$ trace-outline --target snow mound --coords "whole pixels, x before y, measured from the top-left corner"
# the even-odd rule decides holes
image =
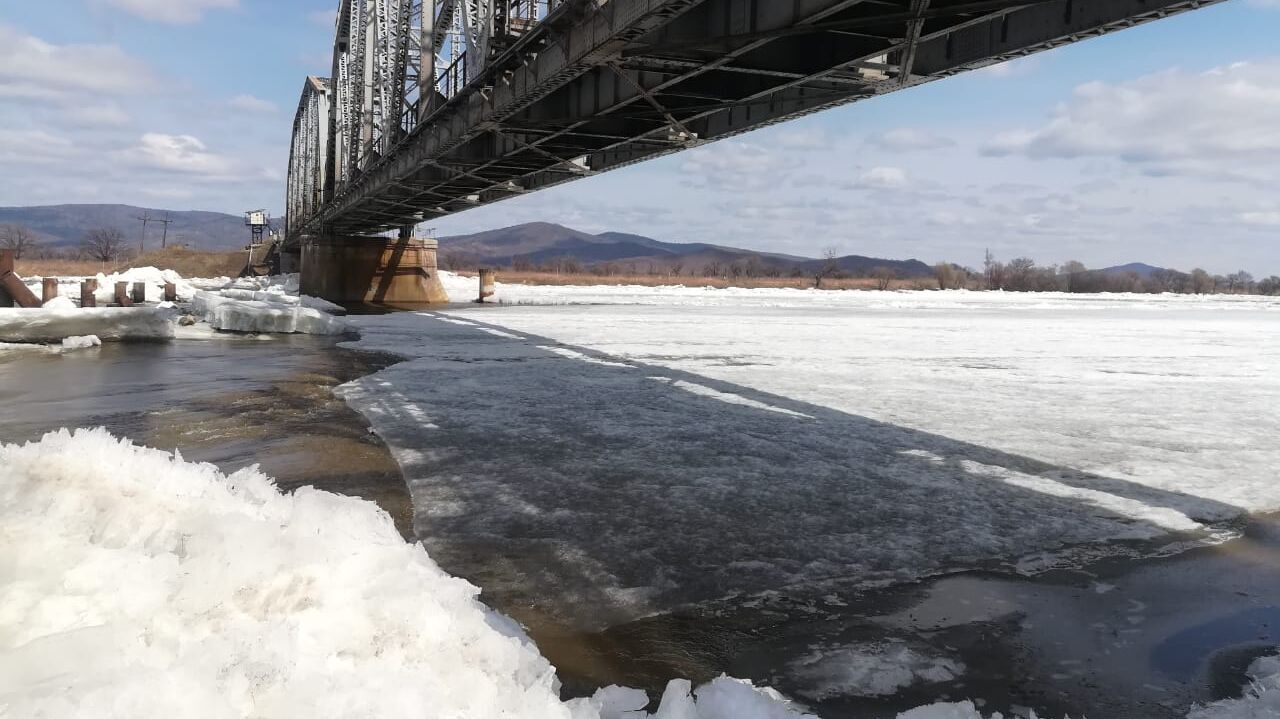
[[[100,338],[95,335],[88,335],[86,336],[76,336],[64,338],[61,343],[63,350],[68,350],[83,349],[101,346],[102,342]]]
[[[60,342],[66,337],[94,335],[105,341],[168,339],[174,336],[174,310],[142,307],[126,308],[84,308],[61,309],[47,307],[43,308],[21,309],[0,308],[0,342]]]
[[[0,599],[0,688],[14,716],[173,717],[198,716],[421,717],[572,716],[556,697],[554,671],[524,637],[503,633],[491,612],[476,600],[478,589],[441,571],[420,548],[403,543],[389,518],[370,503],[306,488],[281,496],[268,478],[250,468],[225,477],[212,465],[187,463],[170,454],[131,445],[100,430],[62,431],[33,444],[0,446],[0,538],[13,550]]]
[[[984,719],[983,715],[977,709],[972,702],[965,701],[957,703],[940,703],[915,709],[899,714],[898,719]],[[992,715],[991,719],[1002,719],[1002,715],[998,713]]]
[[[387,515],[370,502],[305,487],[284,495],[254,467],[224,476],[214,465],[183,462],[181,456],[138,446],[99,430],[57,431],[26,445],[0,445],[0,543],[10,548],[0,583],[0,695],[5,716],[125,718],[196,717],[405,717],[593,719],[646,719],[644,693],[610,686],[589,699],[560,703],[554,670],[512,622],[479,603],[475,587],[442,571],[419,545],[405,544]],[[672,681],[654,718],[663,719],[794,719],[800,715],[775,692],[723,677],[690,693],[688,681]]]
[[[349,329],[344,321],[316,308],[303,306],[298,302],[298,298],[279,295],[280,299],[270,299],[270,293],[252,292],[248,294],[262,299],[245,299],[244,290],[232,290],[216,292],[197,291],[191,303],[192,312],[200,316],[215,329],[242,332],[326,334],[343,334]]]
[[[65,296],[59,295],[42,304],[43,309],[59,310],[68,310],[77,308],[75,303]]]

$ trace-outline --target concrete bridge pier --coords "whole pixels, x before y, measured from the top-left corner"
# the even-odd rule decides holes
[[[450,301],[437,274],[437,242],[433,239],[371,237],[348,235],[325,235],[306,238],[302,241],[300,289],[302,293],[338,303],[444,303]]]

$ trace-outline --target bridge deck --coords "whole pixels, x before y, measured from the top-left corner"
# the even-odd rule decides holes
[[[411,133],[342,184],[329,187],[320,203],[291,226],[293,236],[324,231],[359,233],[398,228],[823,110],[1218,2],[1214,0],[642,0],[610,0],[595,10],[593,3],[564,2],[505,50],[494,55],[482,72],[446,101],[440,97]]]

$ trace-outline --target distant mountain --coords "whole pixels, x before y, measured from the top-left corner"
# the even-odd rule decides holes
[[[1137,262],[1116,266],[1101,269],[1099,272],[1109,275],[1127,275],[1133,273],[1144,279],[1151,277],[1156,272],[1166,271],[1165,268],[1158,267],[1143,263]]]
[[[684,272],[695,272],[735,265],[779,270],[788,275],[797,269],[805,273],[816,272],[826,260],[701,243],[682,243],[666,242],[639,235],[615,232],[591,234],[553,223],[536,222],[467,235],[440,238],[441,257],[446,266],[452,263],[504,267],[527,262],[535,267],[570,259],[587,268],[613,262],[627,271],[632,264],[638,272],[652,268],[669,271],[678,267]],[[931,267],[917,260],[893,260],[851,255],[837,259],[840,271],[854,275],[865,275],[875,268],[886,267],[893,269],[903,278],[928,277],[932,272]]]
[[[26,226],[52,247],[67,247],[77,245],[87,231],[94,228],[113,227],[119,230],[136,245],[141,239],[142,223],[138,218],[146,214],[153,218],[173,220],[168,227],[168,245],[188,245],[194,249],[207,250],[227,250],[240,249],[251,240],[242,216],[202,211],[172,211],[123,205],[97,204],[22,207],[0,207],[0,225],[13,224]],[[161,224],[154,222],[147,225],[146,245],[148,249],[159,248],[164,230]]]

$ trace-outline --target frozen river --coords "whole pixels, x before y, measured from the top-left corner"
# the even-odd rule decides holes
[[[419,534],[439,542],[435,557],[454,551],[494,553],[515,564],[532,561],[540,569],[520,572],[519,588],[531,601],[588,626],[739,594],[786,591],[819,596],[830,589],[875,585],[973,566],[1035,571],[1108,552],[1152,552],[1175,540],[1222,535],[1244,512],[1280,509],[1280,489],[1269,469],[1279,465],[1280,305],[1272,301],[1215,301],[925,293],[827,293],[740,291],[742,301],[727,302],[723,292],[689,290],[666,297],[572,288],[503,288],[516,301],[590,301],[597,304],[492,307],[362,318],[363,347],[399,352],[413,358],[344,389],[397,454],[415,495]]]
[[[939,700],[981,699],[987,711],[1102,717],[1184,717],[1191,705],[1237,694],[1248,662],[1280,645],[1280,541],[1277,431],[1280,427],[1280,303],[1259,298],[1191,298],[501,286],[502,306],[468,306],[350,318],[363,335],[346,346],[403,356],[336,352],[330,339],[221,340],[104,347],[89,354],[0,354],[0,397],[14,410],[0,415],[0,440],[23,441],[60,426],[95,425],[232,470],[257,461],[287,489],[306,484],[377,500],[447,571],[478,584],[487,603],[524,623],[573,696],[613,682],[658,692],[673,677],[707,681],[725,672],[775,686],[828,718],[884,716]],[[364,415],[386,450],[334,393]]]
[[[654,650],[663,662],[688,651],[690,667],[717,667],[747,640],[725,636],[762,631],[762,615],[846,617],[844,606],[921,578],[977,568],[1011,577],[1079,571],[1068,585],[1091,591],[1089,577],[1101,561],[1156,557],[1241,535],[1248,514],[1280,509],[1280,487],[1274,481],[1280,425],[1280,305],[1273,300],[924,293],[676,290],[502,286],[499,297],[512,304],[360,318],[361,348],[399,352],[409,360],[339,390],[371,422],[399,460],[415,499],[415,531],[441,565],[483,586],[488,599],[542,633],[543,650],[563,665],[544,635],[573,630],[589,633],[691,633],[678,649]],[[947,660],[926,654],[848,658],[840,647],[809,635],[792,647],[784,687],[839,701],[837,666],[910,664],[903,686],[955,672]],[[1100,625],[1127,632],[1141,619],[1117,614]],[[721,618],[718,630],[698,635],[710,616]],[[636,652],[634,637],[622,637],[623,651]],[[1133,674],[1121,682],[1137,698]]]

